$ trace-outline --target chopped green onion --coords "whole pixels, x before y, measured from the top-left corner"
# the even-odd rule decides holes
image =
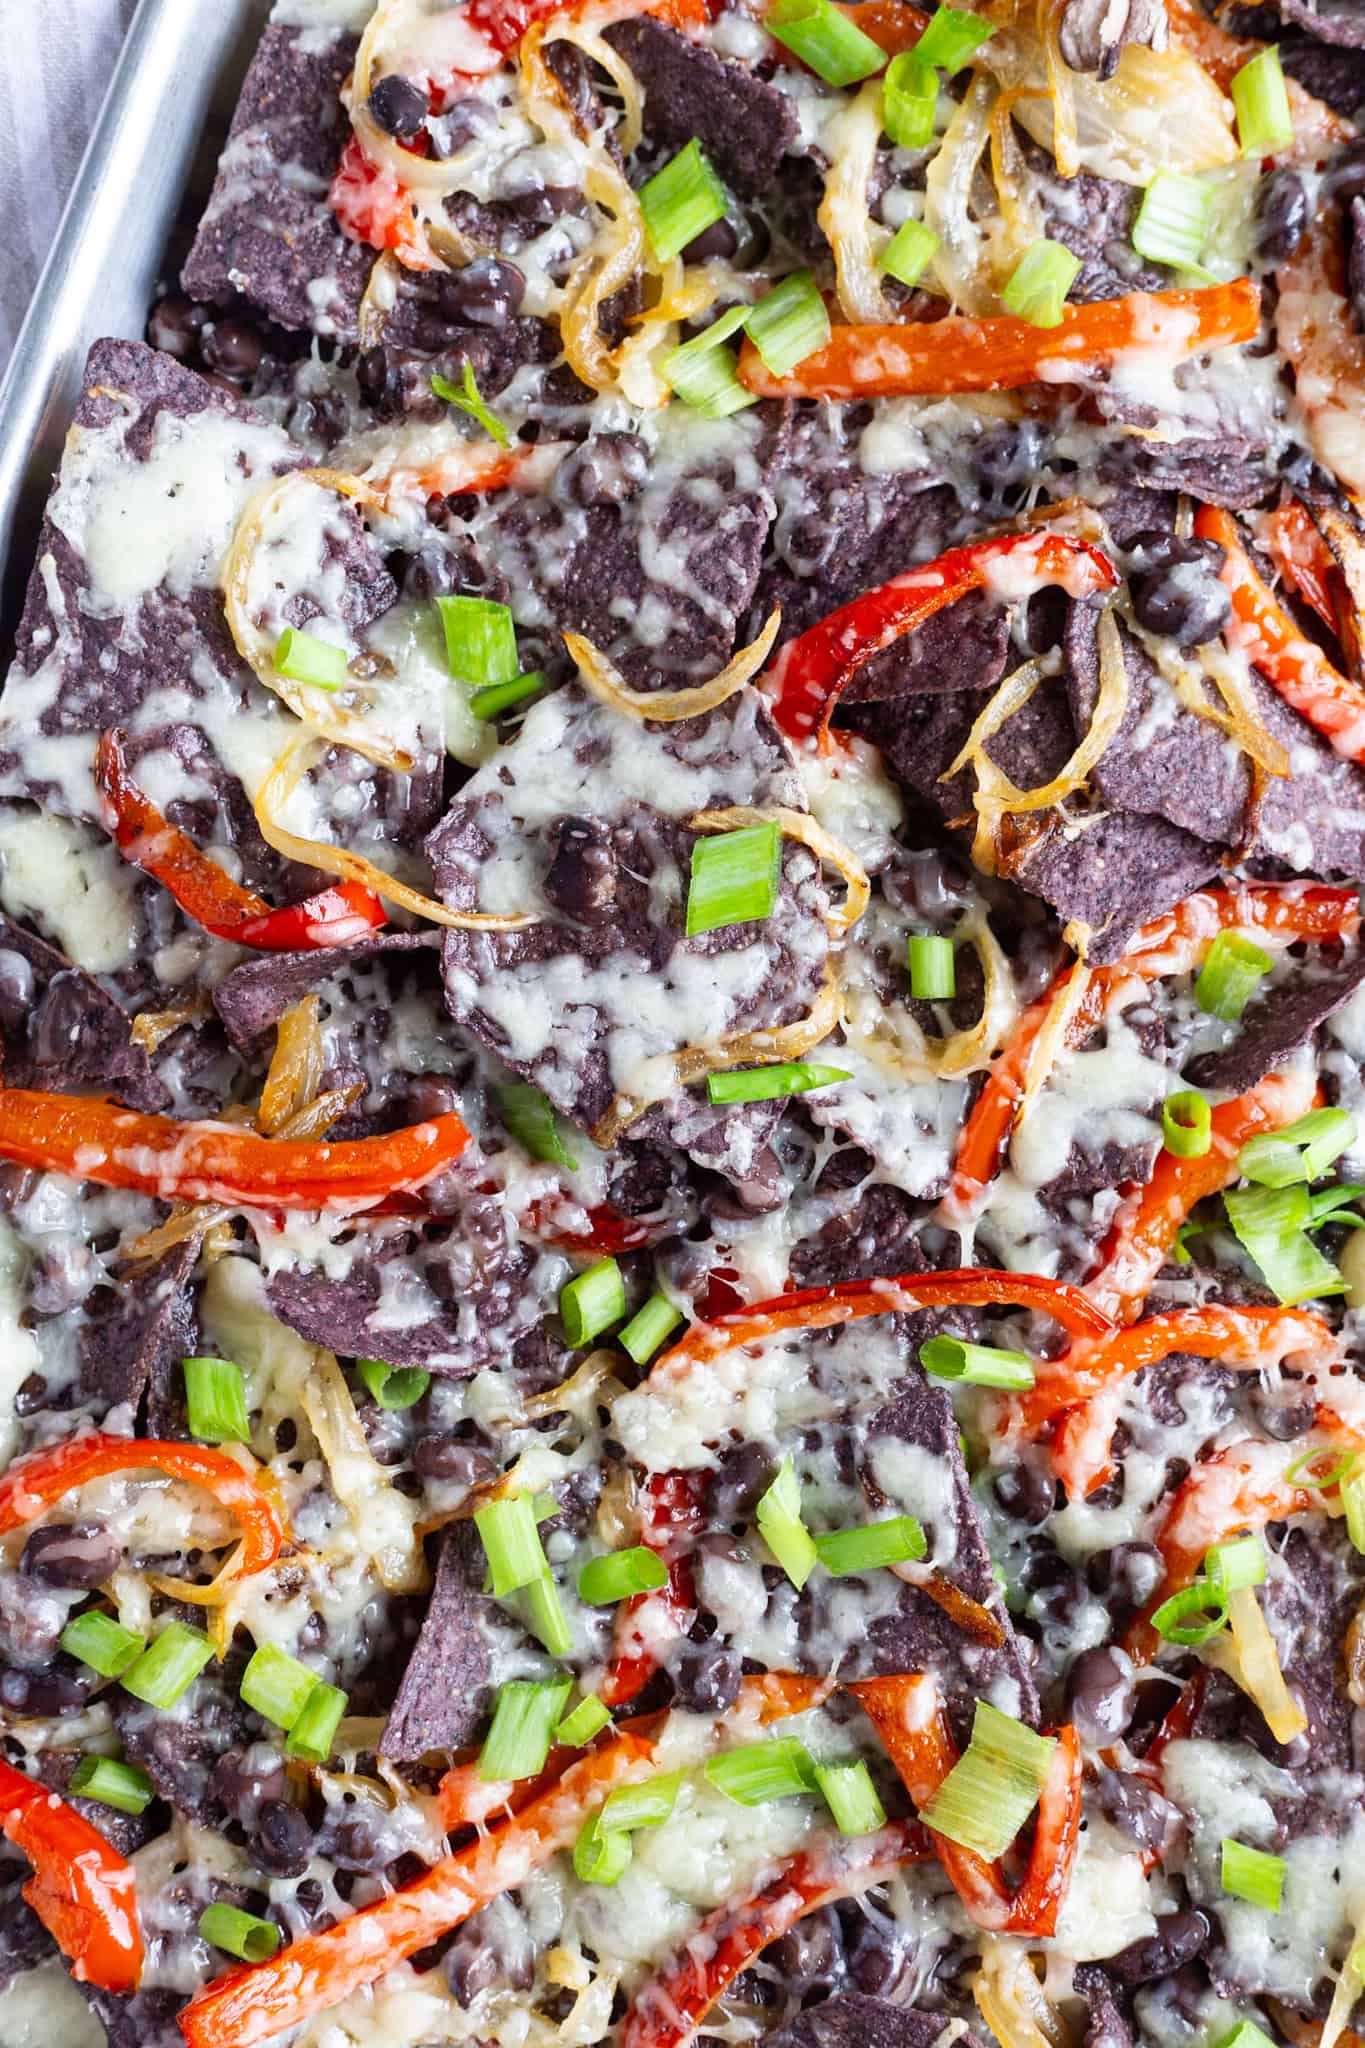
[[[1217,2044],[1217,2048],[1276,2048],[1276,2044],[1259,2026],[1249,2021],[1242,2021]]]
[[[257,1647],[243,1674],[239,1690],[243,1702],[261,1716],[287,1731],[292,1729],[318,1680],[316,1672],[273,1645],[266,1644]]]
[[[69,1791],[135,1817],[142,1814],[155,1795],[151,1780],[144,1771],[124,1762],[101,1756],[85,1756],[77,1765],[69,1780]]]
[[[555,1741],[574,1747],[585,1746],[612,1721],[611,1712],[596,1694],[584,1696],[554,1730]]]
[[[722,419],[757,402],[756,396],[741,383],[736,372],[735,352],[722,346],[744,323],[750,310],[745,303],[729,309],[699,335],[670,352],[662,361],[662,373],[676,395],[708,418]]]
[[[330,1757],[339,1725],[346,1711],[348,1698],[344,1690],[319,1680],[314,1686],[286,1739],[285,1754],[315,1764],[325,1763]]]
[[[1307,1189],[1302,1184],[1280,1188],[1254,1187],[1229,1191],[1223,1201],[1235,1234],[1279,1299],[1288,1304],[1345,1291],[1346,1283],[1336,1267],[1320,1252],[1305,1233],[1312,1217]]]
[[[520,675],[506,682],[484,686],[474,690],[469,701],[469,708],[473,716],[485,722],[498,718],[507,710],[536,694],[545,687],[547,679],[543,671],[535,670]]]
[[[974,13],[940,5],[913,50],[920,61],[953,76],[994,32],[993,27]]]
[[[1147,260],[1184,268],[1197,267],[1210,229],[1214,200],[1213,186],[1205,180],[1174,171],[1159,170],[1146,189],[1132,231],[1132,243],[1137,252]]]
[[[691,241],[725,215],[728,200],[723,186],[695,138],[640,188],[637,196],[651,245],[657,258],[664,263],[680,253]]]
[[[431,1383],[431,1373],[416,1367],[397,1367],[375,1359],[361,1359],[357,1365],[358,1374],[372,1397],[382,1409],[399,1413],[413,1406],[427,1393]]]
[[[561,1289],[558,1307],[568,1343],[574,1348],[581,1348],[623,1318],[626,1310],[624,1280],[616,1260],[609,1255],[574,1277]]]
[[[657,1553],[646,1546],[637,1546],[593,1559],[581,1569],[578,1580],[578,1595],[585,1604],[597,1606],[611,1604],[645,1591],[656,1590],[668,1582],[667,1567]]]
[[[475,1511],[474,1520],[490,1566],[492,1594],[499,1599],[533,1582],[546,1572],[547,1566],[531,1496],[521,1493],[493,1500]]]
[[[691,937],[745,922],[768,919],[777,903],[781,872],[781,827],[776,820],[730,832],[700,837],[693,843],[686,911],[686,934]]]
[[[1221,1845],[1221,1881],[1224,1892],[1274,1913],[1279,1913],[1287,1866],[1284,1858],[1255,1849],[1232,1838],[1223,1838]]]
[[[471,363],[466,359],[463,367],[462,388],[457,388],[441,375],[433,373],[430,380],[431,389],[436,396],[474,419],[497,445],[505,449],[511,446],[511,435],[506,425],[487,405],[480,395]]]
[[[1309,1228],[1314,1229],[1328,1222],[1353,1228],[1365,1227],[1365,1219],[1349,1207],[1350,1203],[1365,1195],[1365,1186],[1357,1184],[1338,1184],[1309,1193]]]
[[[1343,1508],[1348,1536],[1357,1552],[1365,1554],[1365,1475],[1354,1475],[1341,1482],[1339,1497]]]
[[[1263,1583],[1266,1577],[1266,1557],[1264,1545],[1259,1536],[1249,1535],[1210,1547],[1204,1561],[1204,1576],[1224,1593]]]
[[[1294,123],[1279,50],[1272,43],[1239,70],[1231,80],[1230,90],[1236,112],[1239,138],[1243,157],[1262,157],[1288,148],[1294,140]]]
[[[887,61],[880,46],[827,0],[774,0],[763,21],[767,31],[828,84],[844,88],[879,72]]]
[[[802,1062],[791,1062],[760,1069],[714,1074],[708,1077],[708,1096],[713,1105],[775,1099],[835,1084],[852,1077],[846,1070]]]
[[[527,1625],[530,1631],[552,1656],[568,1656],[573,1651],[573,1640],[556,1583],[548,1569],[526,1587],[523,1597]]]
[[[916,935],[908,939],[908,964],[912,997],[921,1000],[945,1000],[956,994],[955,953],[952,941],[942,936]]]
[[[531,1084],[516,1082],[497,1087],[493,1092],[499,1114],[506,1128],[533,1159],[576,1169],[578,1161],[567,1149],[555,1111],[545,1095]]]
[[[1209,1151],[1212,1142],[1211,1105],[1198,1091],[1187,1089],[1175,1093],[1163,1103],[1162,1116],[1163,1140],[1166,1151],[1176,1158],[1201,1158]]]
[[[883,87],[882,126],[892,142],[901,147],[916,149],[926,148],[933,141],[940,80],[936,72],[921,61],[916,48],[898,53],[888,65]]]
[[[244,1377],[240,1367],[231,1361],[208,1357],[191,1357],[183,1361],[187,1401],[189,1431],[192,1436],[211,1443],[249,1441],[250,1429],[246,1402]]]
[[[858,1836],[872,1833],[885,1824],[886,1815],[865,1761],[859,1760],[842,1764],[815,1765],[815,1781],[841,1833],[848,1836]]]
[[[754,1806],[810,1792],[814,1785],[814,1764],[804,1744],[792,1736],[740,1746],[709,1760],[704,1767],[705,1776],[715,1788],[739,1805]]]
[[[145,1638],[124,1627],[103,1611],[92,1609],[77,1615],[62,1630],[59,1640],[60,1648],[104,1677],[120,1678],[140,1657],[146,1646]]]
[[[832,330],[828,312],[809,269],[790,273],[751,308],[744,325],[767,370],[775,377],[785,376],[808,356],[828,344]]]
[[[1224,1588],[1202,1578],[1174,1593],[1152,1613],[1151,1624],[1164,1641],[1184,1646],[1198,1647],[1220,1632],[1227,1622],[1227,1598]]]
[[[1349,1149],[1356,1137],[1355,1117],[1339,1109],[1325,1108],[1313,1111],[1279,1131],[1261,1135],[1248,1141],[1238,1154],[1237,1167],[1245,1177],[1260,1184],[1276,1188],[1321,1178],[1338,1157]]]
[[[570,1677],[545,1681],[511,1681],[503,1684],[498,1693],[493,1720],[480,1753],[479,1772],[484,1781],[506,1781],[536,1776],[544,1767],[554,1730],[561,1719],[573,1684]]]
[[[263,1962],[275,1954],[281,1942],[281,1931],[274,1923],[222,1902],[216,1902],[204,1909],[199,1918],[198,1931],[201,1938],[213,1946],[249,1963]]]
[[[1294,1460],[1285,1473],[1286,1483],[1312,1490],[1326,1490],[1341,1483],[1353,1474],[1357,1462],[1356,1453],[1349,1449],[1338,1452],[1333,1445],[1315,1447]],[[1329,1460],[1325,1470],[1320,1472],[1313,1469],[1324,1460]]]
[[[994,1861],[1016,1837],[1037,1801],[1056,1746],[1055,1739],[1040,1736],[1023,1724],[978,1698],[969,1746],[920,1814],[930,1829]]]
[[[926,1556],[927,1546],[923,1530],[916,1518],[906,1515],[852,1528],[817,1535],[814,1540],[819,1562],[834,1576],[847,1576]]]
[[[921,221],[912,217],[906,219],[882,250],[877,260],[879,268],[909,288],[916,286],[939,245],[939,236]]]
[[[1029,247],[1019,261],[1002,291],[1001,298],[1006,310],[1036,327],[1051,328],[1061,324],[1067,295],[1081,268],[1081,263],[1064,244],[1041,238]]]
[[[653,1357],[672,1331],[683,1319],[682,1313],[666,1295],[656,1290],[617,1335],[616,1340],[637,1365],[644,1365]]]
[[[776,1476],[757,1504],[756,1521],[761,1534],[791,1583],[799,1590],[804,1586],[817,1560],[816,1546],[800,1518],[800,1489],[790,1453],[783,1460]]]
[[[918,1359],[926,1371],[939,1378],[1014,1391],[1030,1389],[1035,1383],[1034,1367],[1026,1353],[974,1344],[948,1336],[938,1336],[921,1343]]]
[[[622,1831],[604,1831],[600,1825],[600,1816],[594,1815],[581,1827],[573,1852],[573,1865],[575,1874],[581,1882],[607,1886],[617,1883],[628,1867],[634,1855],[630,1834]]]
[[[1251,996],[1273,964],[1272,957],[1238,931],[1222,930],[1215,937],[1194,985],[1194,996],[1198,1006],[1207,1013],[1229,1022],[1239,1018]]]
[[[449,674],[472,685],[502,685],[521,680],[513,616],[508,606],[491,600],[466,595],[444,595],[436,597],[444,631]]]
[[[328,690],[340,689],[349,681],[348,660],[346,649],[320,637],[295,628],[285,628],[277,640],[272,658],[274,669],[288,680]]]
[[[636,1785],[622,1786],[610,1792],[599,1811],[599,1823],[604,1832],[632,1832],[640,1828],[661,1825],[673,1812],[682,1776],[681,1769],[659,1774]]]
[[[147,1704],[164,1710],[174,1706],[197,1676],[214,1656],[213,1644],[206,1634],[178,1622],[171,1622],[153,1641],[122,1676],[123,1688]]]

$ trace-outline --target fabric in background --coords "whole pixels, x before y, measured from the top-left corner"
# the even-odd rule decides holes
[[[7,360],[56,228],[137,0],[0,0],[0,372]]]

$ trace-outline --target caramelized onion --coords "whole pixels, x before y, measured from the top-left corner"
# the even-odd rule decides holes
[[[577,666],[583,686],[601,702],[617,710],[652,722],[673,723],[712,711],[747,684],[763,667],[781,624],[781,610],[776,606],[756,640],[740,650],[715,677],[700,685],[656,692],[637,691],[629,687],[609,659],[587,639],[573,631],[564,634],[565,647]]]

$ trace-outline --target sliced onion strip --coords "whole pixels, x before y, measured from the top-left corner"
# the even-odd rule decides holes
[[[685,720],[712,711],[747,684],[762,669],[781,625],[781,609],[775,607],[759,636],[731,659],[724,669],[706,683],[686,688],[653,692],[633,690],[608,658],[588,640],[575,632],[564,633],[564,643],[579,672],[580,680],[593,697],[614,709],[652,722],[669,723]]]
[[[866,81],[848,108],[824,131],[831,158],[816,220],[830,243],[835,265],[837,295],[844,317],[851,323],[878,324],[888,320],[888,305],[876,265],[869,202],[869,187],[882,131],[882,80],[878,75]]]

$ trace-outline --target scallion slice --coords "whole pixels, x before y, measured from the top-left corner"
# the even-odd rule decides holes
[[[1232,1838],[1223,1838],[1221,1845],[1221,1883],[1225,1892],[1275,1914],[1279,1913],[1287,1866],[1284,1858],[1258,1850]]]
[[[680,345],[662,360],[662,375],[679,398],[706,417],[716,419],[727,417],[757,402],[756,396],[739,381],[734,351],[722,345],[746,322],[750,308],[744,304],[729,309],[701,334]]]
[[[888,66],[883,86],[882,124],[891,141],[902,148],[925,149],[933,141],[940,80],[934,69],[922,63],[917,47],[896,54]]]
[[[363,1359],[357,1362],[358,1374],[371,1396],[381,1408],[394,1412],[401,1412],[415,1405],[427,1392],[431,1383],[431,1374],[424,1369],[416,1367],[399,1367],[374,1359]]]
[[[1204,1561],[1204,1576],[1225,1594],[1241,1588],[1263,1583],[1266,1577],[1266,1555],[1264,1545],[1259,1536],[1249,1535],[1210,1547]]]
[[[675,1805],[682,1777],[681,1769],[659,1774],[638,1784],[619,1787],[609,1793],[597,1815],[603,1832],[632,1832],[640,1828],[660,1825],[669,1818]]]
[[[879,45],[827,0],[775,0],[765,16],[764,25],[769,32],[830,86],[845,87],[878,73],[886,63],[886,55]]]
[[[124,1627],[103,1611],[92,1609],[77,1615],[62,1630],[59,1640],[60,1648],[104,1677],[119,1678],[135,1664],[146,1648],[146,1639]]]
[[[331,1755],[338,1728],[349,1704],[345,1690],[319,1680],[314,1686],[286,1739],[285,1750],[287,1755],[314,1764],[325,1763]]]
[[[152,1642],[122,1675],[121,1682],[124,1688],[146,1704],[162,1709],[174,1706],[214,1655],[213,1644],[206,1634],[173,1620]]]
[[[1328,1222],[1351,1228],[1365,1228],[1365,1218],[1348,1205],[1365,1196],[1365,1184],[1337,1184],[1314,1190],[1309,1197],[1309,1229],[1313,1230]]]
[[[842,1835],[858,1836],[872,1833],[885,1824],[886,1815],[866,1763],[857,1759],[849,1763],[817,1765],[813,1768],[815,1781]]]
[[[528,1629],[552,1656],[565,1657],[573,1652],[573,1640],[557,1585],[548,1569],[524,1589],[522,1600]]]
[[[624,1280],[616,1260],[608,1256],[574,1277],[561,1290],[558,1306],[567,1341],[573,1349],[582,1347],[620,1321],[626,1312]]]
[[[250,1427],[246,1403],[244,1376],[240,1367],[232,1361],[210,1357],[190,1357],[183,1361],[190,1436],[212,1443],[249,1441]]]
[[[1219,932],[1213,941],[1194,985],[1195,1000],[1201,1009],[1226,1021],[1234,1021],[1240,1017],[1249,999],[1273,965],[1272,956],[1238,931],[1226,930]]]
[[[573,1683],[567,1678],[542,1681],[509,1681],[499,1689],[493,1720],[479,1757],[480,1776],[486,1781],[506,1781],[536,1776],[545,1765],[553,1733],[562,1717]]]
[[[1305,1233],[1312,1218],[1307,1188],[1301,1184],[1279,1188],[1255,1187],[1229,1191],[1224,1198],[1228,1218],[1237,1237],[1279,1299],[1287,1305],[1345,1291],[1346,1283],[1337,1268],[1320,1252]]]
[[[507,685],[520,679],[514,620],[508,606],[491,600],[465,595],[440,595],[436,599],[444,631],[449,674],[473,686]]]
[[[519,1493],[490,1501],[474,1512],[474,1521],[489,1563],[492,1595],[501,1599],[540,1578],[548,1570],[531,1495]]]
[[[688,144],[641,187],[637,195],[649,240],[658,259],[664,263],[680,253],[693,239],[725,215],[727,200],[724,188],[695,137]]]
[[[546,687],[547,679],[543,671],[535,670],[520,675],[506,682],[484,686],[474,690],[469,698],[469,708],[473,716],[482,721],[488,722],[501,716],[504,712],[538,693]]]
[[[1254,2022],[1242,2021],[1217,2044],[1217,2048],[1276,2048],[1275,2042]]]
[[[940,5],[913,50],[921,62],[934,66],[951,76],[957,72],[980,46],[994,34],[993,27],[975,13]]]
[[[819,1563],[834,1576],[846,1576],[922,1558],[926,1555],[927,1545],[922,1527],[914,1517],[904,1515],[861,1526],[818,1534],[814,1540]]]
[[[1006,311],[1039,328],[1051,328],[1061,324],[1067,295],[1082,267],[1079,259],[1064,245],[1046,238],[1034,242],[1023,254],[1002,291],[1001,298]]]
[[[1339,1497],[1343,1508],[1346,1527],[1349,1539],[1358,1553],[1365,1554],[1365,1475],[1356,1475],[1341,1482]]]
[[[345,649],[320,637],[289,626],[279,634],[271,661],[277,672],[288,680],[330,691],[343,687],[349,680],[348,657]]]
[[[1237,1167],[1246,1178],[1271,1188],[1319,1180],[1333,1163],[1356,1141],[1356,1118],[1341,1109],[1325,1108],[1311,1112],[1277,1132],[1263,1134],[1248,1141],[1238,1154]]]
[[[781,872],[781,827],[775,820],[733,831],[698,838],[693,845],[686,911],[686,931],[688,937],[746,922],[768,919],[777,903]]]
[[[101,1756],[83,1757],[73,1771],[69,1783],[70,1792],[134,1816],[141,1816],[155,1795],[153,1784],[144,1771],[125,1762]]]
[[[849,1071],[805,1062],[791,1062],[765,1068],[714,1074],[708,1077],[708,1097],[713,1104],[727,1104],[780,1098],[832,1085],[851,1078]]]
[[[611,1712],[596,1694],[591,1694],[582,1698],[554,1730],[554,1739],[563,1744],[576,1747],[585,1746],[612,1721]]]
[[[952,941],[942,936],[928,935],[912,935],[908,941],[908,966],[912,997],[921,1000],[948,1000],[956,994],[955,953]]]
[[[775,377],[785,376],[808,356],[828,344],[832,330],[828,312],[809,269],[790,273],[750,309],[744,325],[767,370]],[[749,830],[778,830],[777,826]]]
[[[616,1340],[636,1364],[644,1365],[655,1355],[672,1331],[683,1319],[682,1311],[663,1293],[656,1291],[617,1334]]]
[[[1212,1141],[1212,1109],[1206,1098],[1196,1090],[1187,1089],[1175,1092],[1163,1103],[1162,1114],[1163,1141],[1166,1151],[1175,1157],[1184,1158],[1202,1157],[1209,1151]]]
[[[467,359],[463,365],[462,385],[458,388],[441,375],[433,373],[430,380],[431,389],[435,395],[475,420],[495,443],[506,450],[511,444],[511,434],[505,423],[488,407],[479,392],[471,363]]]
[[[705,1775],[713,1786],[738,1804],[750,1807],[807,1793],[815,1787],[814,1763],[803,1743],[791,1736],[740,1746],[711,1759],[704,1766]]]
[[[257,1647],[243,1674],[239,1690],[244,1703],[264,1718],[287,1731],[293,1728],[318,1679],[316,1672],[273,1645],[265,1644]]]
[[[1288,148],[1294,142],[1294,124],[1279,48],[1271,43],[1232,77],[1230,90],[1236,112],[1239,138],[1243,157],[1262,157]]]
[[[1206,1579],[1201,1578],[1175,1592],[1154,1611],[1151,1617],[1152,1626],[1164,1641],[1187,1647],[1198,1647],[1220,1632],[1227,1623],[1227,1596],[1223,1589]]]
[[[618,1882],[632,1860],[633,1850],[630,1833],[622,1831],[605,1831],[601,1828],[599,1816],[594,1814],[581,1828],[573,1850],[573,1865],[575,1874],[581,1882],[610,1887]]]
[[[1055,1738],[1044,1738],[980,1698],[976,1703],[972,1735],[967,1749],[920,1814],[928,1828],[992,1860],[1001,1855],[1014,1839],[1037,1802],[1056,1746]]]
[[[905,220],[882,250],[877,260],[878,268],[908,287],[916,286],[939,245],[939,236],[921,221],[912,217]]]
[[[757,1504],[756,1521],[764,1540],[791,1583],[799,1589],[803,1587],[817,1561],[816,1545],[801,1520],[799,1483],[789,1453],[783,1460],[776,1476]]]
[[[935,1377],[1012,1391],[1026,1390],[1035,1384],[1035,1372],[1029,1357],[1020,1352],[970,1343],[950,1336],[937,1336],[922,1343],[919,1350],[919,1360],[924,1369]]]
[[[249,1963],[263,1962],[275,1954],[282,1940],[281,1931],[274,1923],[222,1902],[216,1902],[203,1909],[198,1922],[198,1932],[202,1939],[219,1949]]]
[[[668,1582],[667,1567],[657,1553],[646,1546],[637,1546],[590,1560],[579,1572],[578,1595],[585,1604],[597,1606],[611,1604],[639,1593],[658,1589]]]
[[[568,1151],[557,1115],[545,1094],[531,1084],[516,1082],[496,1087],[493,1092],[499,1114],[508,1131],[523,1147],[533,1159],[576,1169],[579,1161]]]
[[[1197,268],[1213,217],[1214,187],[1206,180],[1173,171],[1159,170],[1146,189],[1132,231],[1133,246],[1144,259],[1182,268]]]
[[[1341,1484],[1353,1474],[1357,1463],[1356,1453],[1350,1449],[1338,1451],[1333,1445],[1319,1445],[1297,1457],[1285,1471],[1286,1483],[1309,1490],[1324,1491]]]

